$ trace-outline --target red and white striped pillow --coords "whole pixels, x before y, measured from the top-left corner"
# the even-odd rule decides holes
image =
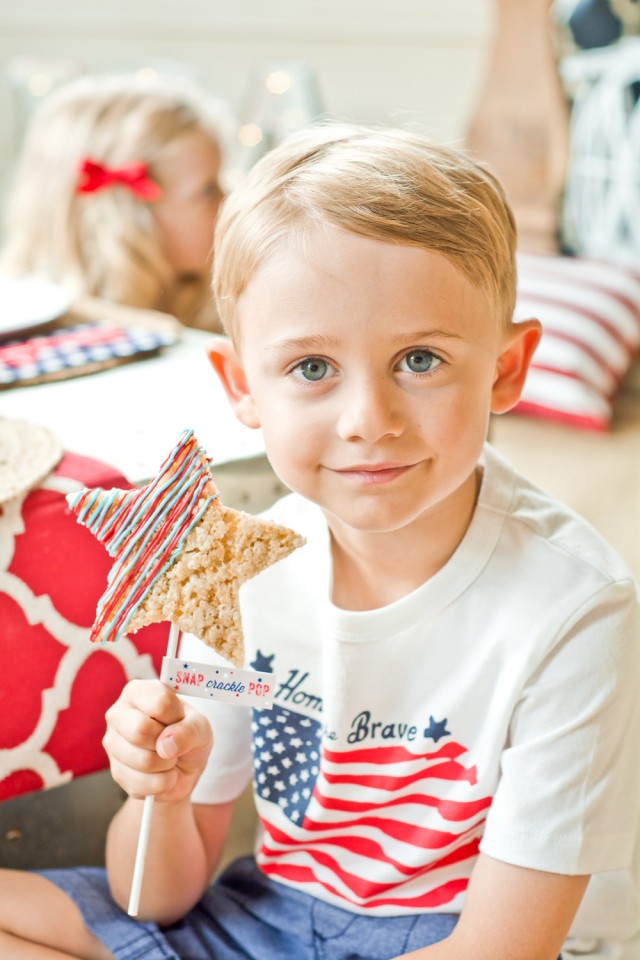
[[[614,263],[569,256],[549,257],[518,253],[518,290],[514,319],[537,317],[543,325],[543,335],[535,354],[520,401],[513,411],[593,430],[606,430],[610,426],[614,398],[640,346],[640,272]]]

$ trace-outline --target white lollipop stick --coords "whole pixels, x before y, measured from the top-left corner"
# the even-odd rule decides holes
[[[152,817],[154,800],[153,795],[145,797],[144,802],[133,873],[128,909],[128,914],[135,918],[138,913],[140,896]],[[170,630],[166,654],[167,658],[175,658],[179,641],[180,631],[176,624],[172,623]]]

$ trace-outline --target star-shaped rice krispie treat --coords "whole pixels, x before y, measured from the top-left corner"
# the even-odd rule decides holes
[[[222,505],[209,469],[210,459],[190,431],[185,431],[151,482],[139,490],[89,488],[67,498],[79,522],[85,525],[104,545],[115,561],[109,575],[107,588],[99,603],[90,639],[110,642],[154,622],[172,621],[183,631],[193,633],[240,668],[244,660],[244,645],[239,604],[239,586],[304,543],[304,538],[287,528]]]

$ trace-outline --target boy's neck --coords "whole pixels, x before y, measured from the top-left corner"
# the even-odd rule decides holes
[[[347,610],[363,610],[378,609],[398,600],[414,591],[438,572],[451,558],[465,535],[473,516],[481,483],[482,470],[478,469],[459,497],[455,497],[444,509],[431,511],[400,530],[383,533],[360,532],[343,526],[328,518],[331,535],[332,575],[331,601],[338,607]]]

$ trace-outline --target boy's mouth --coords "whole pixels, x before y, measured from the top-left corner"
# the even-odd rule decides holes
[[[363,485],[381,485],[392,481],[403,475],[412,468],[414,464],[386,463],[368,464],[355,465],[334,471],[355,483]]]

